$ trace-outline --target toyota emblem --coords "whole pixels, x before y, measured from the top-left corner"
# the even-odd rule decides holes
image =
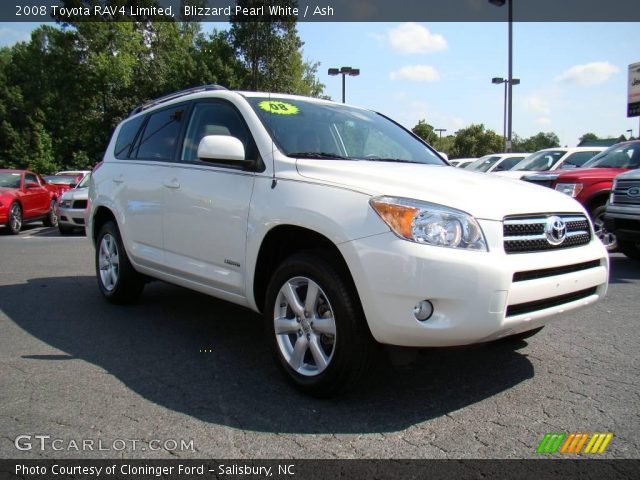
[[[557,216],[552,216],[547,218],[544,232],[547,240],[550,244],[556,246],[561,244],[565,240],[567,232],[566,224],[563,219]]]

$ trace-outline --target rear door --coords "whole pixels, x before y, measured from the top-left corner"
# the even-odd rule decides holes
[[[240,113],[230,101],[219,99],[209,99],[194,102],[180,154],[180,160],[167,180],[166,199],[167,204],[164,217],[164,247],[167,266],[175,274],[191,282],[237,295],[245,295],[245,252],[249,206],[254,184],[255,168],[246,169],[236,162],[214,161],[202,161],[197,156],[198,143],[205,135],[222,135],[237,137],[245,147],[245,159],[259,161],[256,146],[249,129]]]
[[[117,199],[116,211],[123,212],[119,224],[128,254],[136,264],[153,268],[159,268],[164,264],[163,241],[163,216],[166,205],[166,182],[177,152],[178,141],[186,114],[188,103],[183,103],[152,111],[145,116],[136,117],[122,125],[114,151],[115,161],[106,163],[101,168],[107,168],[109,187],[114,189],[109,198]]]

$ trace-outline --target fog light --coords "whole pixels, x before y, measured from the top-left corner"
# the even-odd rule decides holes
[[[413,311],[415,318],[419,321],[426,321],[432,316],[433,312],[433,306],[431,302],[427,300],[423,300],[416,304]]]

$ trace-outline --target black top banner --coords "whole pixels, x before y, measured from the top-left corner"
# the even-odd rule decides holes
[[[102,20],[117,21],[177,21],[227,22],[232,17],[246,21],[262,22],[292,20],[303,22],[400,22],[409,21],[432,22],[485,22],[508,21],[510,4],[514,22],[640,22],[640,10],[637,0],[494,0],[302,0],[263,0],[245,1],[223,0],[36,0],[3,0],[0,4],[0,22],[41,22],[54,21],[69,22]]]

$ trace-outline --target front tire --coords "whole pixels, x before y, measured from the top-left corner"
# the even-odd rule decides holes
[[[7,228],[10,234],[15,235],[19,233],[22,227],[23,223],[22,210],[20,204],[16,202],[11,204],[9,211],[9,219],[7,224]]]
[[[607,252],[612,253],[618,250],[618,244],[616,236],[605,228],[604,217],[606,209],[606,205],[602,205],[591,210],[590,214],[593,224],[595,233],[606,248]]]
[[[57,203],[55,199],[50,200],[50,207],[47,216],[43,221],[44,226],[49,227],[58,227],[58,217],[56,211]]]
[[[144,278],[134,269],[129,260],[126,252],[117,226],[112,220],[102,226],[99,232],[96,244],[95,259],[96,276],[100,291],[109,302],[116,304],[127,304],[134,303],[139,297],[144,286]]]
[[[323,255],[300,253],[287,258],[276,270],[268,286],[264,312],[269,338],[278,363],[288,380],[306,393],[320,397],[327,397],[349,387],[357,385],[368,370],[374,355],[376,344],[369,330],[355,289],[347,273],[336,261]]]
[[[619,240],[618,245],[619,251],[623,253],[626,256],[631,259],[640,260],[640,242],[629,241],[625,241]]]

